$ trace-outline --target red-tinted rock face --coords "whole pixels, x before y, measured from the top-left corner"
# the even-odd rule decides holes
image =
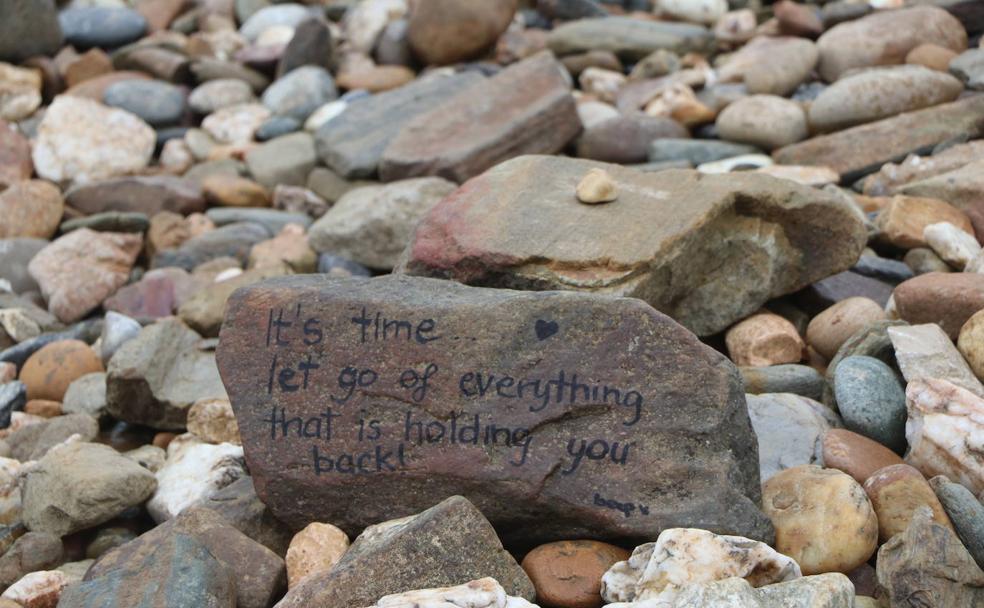
[[[557,292],[530,293],[465,287],[451,282],[395,276],[368,280],[297,276],[266,281],[237,291],[230,300],[217,354],[220,370],[235,409],[248,462],[259,495],[277,516],[297,528],[311,521],[330,521],[350,532],[382,520],[410,515],[454,494],[466,495],[498,527],[506,542],[529,543],[576,537],[635,541],[653,537],[669,526],[697,527],[761,539],[771,538],[772,528],[757,507],[760,494],[757,451],[735,367],[680,326],[639,300]]]

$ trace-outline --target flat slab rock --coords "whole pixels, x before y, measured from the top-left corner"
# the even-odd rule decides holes
[[[372,523],[416,513],[453,494],[469,497],[500,531],[505,541],[526,544],[568,538],[596,538],[639,542],[666,528],[688,526],[758,539],[772,538],[772,527],[760,510],[758,454],[737,369],[723,356],[700,343],[690,332],[639,300],[563,292],[535,293],[473,288],[446,281],[396,276],[367,280],[308,275],[277,278],[240,289],[230,298],[217,352],[219,369],[235,409],[247,461],[258,495],[278,517],[296,529],[314,521],[330,521],[350,534]]]
[[[530,290],[572,290],[641,298],[701,336],[714,334],[758,310],[767,300],[786,294],[853,266],[867,241],[860,214],[843,202],[812,188],[758,174],[702,175],[694,171],[680,170],[646,173],[614,165],[561,157],[525,156],[503,163],[467,183],[432,209],[419,225],[398,271],[409,274],[445,278],[468,284]],[[613,177],[619,193],[616,202],[602,205],[582,205],[575,198],[577,184],[592,168],[602,168]]]

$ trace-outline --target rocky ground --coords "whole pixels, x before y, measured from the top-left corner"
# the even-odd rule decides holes
[[[272,607],[617,608],[984,608],[984,140],[984,4],[978,0],[308,0],[0,0],[0,608]],[[543,416],[500,408],[501,446],[474,395],[511,399],[541,370],[571,399]],[[383,311],[408,343],[373,345],[374,369],[345,368],[331,387],[312,369],[355,365],[361,343],[387,338],[387,322],[367,302]],[[441,445],[452,405],[484,427],[486,448]],[[356,452],[398,426],[407,440],[386,452]],[[575,405],[577,380],[552,366],[594,383],[593,403]],[[427,387],[431,372],[457,367],[459,381]],[[399,378],[406,395],[368,387],[385,375]],[[352,407],[321,411],[352,399],[381,417],[367,422]]]

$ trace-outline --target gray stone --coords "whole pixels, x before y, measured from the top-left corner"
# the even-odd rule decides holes
[[[237,608],[269,608],[282,594],[286,585],[286,571],[283,559],[265,547],[249,538],[233,527],[219,514],[204,508],[189,508],[178,516],[145,533],[132,542],[111,550],[95,562],[86,574],[84,580],[95,580],[109,576],[115,571],[127,569],[129,564],[140,561],[142,557],[155,553],[159,546],[167,546],[171,538],[180,535],[187,535],[202,543],[219,562],[235,573]]]
[[[905,392],[893,369],[878,359],[866,356],[850,356],[841,361],[834,375],[834,389],[839,410],[844,421],[846,428],[876,441],[898,453],[903,453],[906,447],[905,426],[907,416]]]
[[[349,104],[342,115],[320,127],[316,136],[317,148],[320,160],[344,178],[368,178],[375,175],[384,150],[392,140],[415,116],[424,113],[463,90],[483,80],[477,72],[465,72],[451,76],[432,75],[417,79],[406,85]]]
[[[62,402],[62,411],[66,414],[74,414],[78,413],[85,414],[98,420],[107,416],[106,405],[106,372],[94,372],[80,377],[69,385]]]
[[[780,393],[776,394],[746,395],[749,414],[758,442],[761,479],[763,483],[781,471],[798,465],[813,464],[822,465],[822,438],[830,428],[838,428],[842,425],[834,413],[818,402],[797,395]]]
[[[88,215],[109,211],[132,212],[142,213],[150,217],[162,211],[170,211],[186,215],[190,213],[204,211],[205,203],[200,187],[188,180],[179,177],[166,175],[134,176],[101,180],[80,185],[68,190],[65,195],[67,205],[72,207]]]
[[[612,51],[624,60],[637,61],[660,49],[666,49],[681,55],[693,51],[699,52],[708,50],[713,41],[712,32],[701,26],[689,24],[610,16],[602,18],[583,19],[564,23],[550,32],[547,41],[548,47],[559,56],[599,50]]]
[[[840,301],[852,297],[865,297],[873,300],[881,306],[885,306],[892,294],[893,285],[854,272],[846,270],[822,279],[813,283],[797,294],[796,299],[797,303],[809,313],[814,315]]]
[[[97,559],[111,550],[137,538],[136,534],[128,528],[111,527],[100,529],[96,534],[95,538],[86,546],[86,558],[93,560]]]
[[[290,72],[273,83],[263,94],[262,102],[275,115],[291,117],[303,123],[315,110],[338,97],[338,92],[331,74],[326,69],[316,66],[302,66]]]
[[[303,124],[295,118],[288,116],[273,116],[261,124],[254,134],[256,140],[262,142],[268,141],[285,135],[299,131]]]
[[[97,420],[88,414],[74,413],[54,417],[37,423],[22,427],[7,437],[6,441],[11,449],[11,456],[20,461],[39,460],[52,448],[68,439],[74,435],[78,435],[81,441],[94,441],[98,434],[99,428]]]
[[[54,56],[61,46],[63,38],[58,18],[58,9],[54,0],[5,0],[0,6],[0,61],[18,63],[30,57],[41,55]]]
[[[691,171],[672,170],[649,174],[617,166],[561,157],[527,156],[502,163],[440,202],[420,223],[400,269],[409,274],[447,278],[471,284],[512,288],[576,290],[641,298],[700,335],[713,335],[756,311],[768,300],[797,290],[854,264],[867,240],[859,212],[849,203],[793,182],[752,173],[704,175]],[[619,199],[607,205],[580,205],[573,196],[578,183],[593,167],[606,170],[618,184]]]
[[[237,608],[236,579],[241,573],[234,573],[213,556],[205,544],[186,534],[174,534],[169,536],[152,551],[97,578],[70,585],[61,594],[60,605],[75,608],[137,608],[167,608],[175,606],[218,608]]]
[[[107,311],[102,333],[100,337],[100,355],[104,365],[108,363],[114,353],[125,343],[139,334],[141,327],[140,323],[125,315],[112,311]]]
[[[198,505],[217,513],[229,524],[253,540],[265,546],[279,556],[284,556],[294,533],[289,527],[274,516],[270,510],[257,496],[251,476],[241,478],[201,501]]]
[[[746,392],[752,394],[775,393],[790,393],[818,401],[822,399],[826,385],[824,377],[815,369],[805,365],[789,364],[764,367],[744,367],[740,368],[745,385]]]
[[[975,90],[984,90],[984,48],[969,49],[952,60],[949,65],[950,72],[957,76],[969,88]]]
[[[313,17],[301,22],[295,29],[294,34],[284,50],[278,63],[276,73],[279,78],[293,70],[305,65],[313,65],[328,68],[333,64],[333,47],[331,34],[325,19],[318,17]]]
[[[67,233],[78,229],[87,228],[94,231],[113,232],[145,233],[149,227],[149,218],[145,213],[135,212],[128,212],[108,211],[74,219],[63,222],[59,227],[60,233]]]
[[[898,284],[915,276],[913,270],[904,262],[874,255],[863,255],[851,269],[852,272],[891,284]]]
[[[864,326],[844,342],[830,361],[827,367],[827,378],[831,381],[840,362],[847,357],[856,356],[872,357],[881,361],[893,368],[897,367],[894,348],[888,334],[888,328],[907,326],[906,321],[896,320],[879,320]]]
[[[925,606],[935,608],[977,608],[984,604],[984,573],[951,529],[934,521],[932,511],[925,505],[916,509],[905,532],[894,536],[878,550],[876,571],[878,583],[891,606],[910,607]]]
[[[253,148],[246,154],[245,160],[248,168],[255,180],[267,188],[272,189],[279,184],[302,186],[306,183],[309,173],[317,163],[317,157],[312,136],[303,132],[278,137]]]
[[[199,399],[227,397],[215,364],[214,353],[200,349],[201,336],[174,317],[161,320],[143,329],[137,337],[124,344],[111,359],[107,373],[107,411],[116,418],[134,424],[141,424],[164,430],[176,430],[184,428],[188,409]]]
[[[484,577],[492,577],[502,585],[508,595],[533,600],[535,593],[531,580],[502,546],[493,528],[478,509],[465,498],[454,496],[419,514],[369,527],[356,539],[337,564],[329,571],[313,575],[291,589],[278,605],[279,608],[357,608],[372,605],[382,596],[414,589],[449,586]]]
[[[246,263],[250,250],[254,244],[271,238],[274,234],[263,225],[252,222],[241,222],[227,225],[204,233],[185,242],[178,248],[159,252],[153,257],[152,268],[158,268],[174,266],[182,268],[190,272],[198,265],[220,257],[233,257],[238,259],[242,264]]]
[[[647,160],[653,142],[665,138],[676,140],[687,136],[688,132],[684,126],[669,118],[648,116],[637,112],[637,114],[615,116],[586,128],[577,140],[576,152],[578,157],[620,164],[640,163]]]
[[[653,162],[676,160],[686,160],[694,166],[710,162],[747,154],[758,154],[762,152],[753,146],[717,140],[686,139],[666,138],[657,139],[650,144],[648,152],[648,161]]]
[[[92,47],[115,48],[134,41],[142,36],[147,28],[147,22],[140,13],[133,9],[101,6],[84,6],[60,11],[59,20],[66,42],[80,49],[87,49]]]
[[[308,237],[310,245],[315,251],[336,254],[372,268],[391,270],[397,263],[400,255],[410,242],[413,230],[422,217],[444,198],[456,189],[456,184],[437,177],[397,181],[384,185],[358,188],[343,195],[330,210],[311,227]]]
[[[123,109],[136,115],[152,126],[159,127],[178,123],[185,111],[185,93],[178,87],[169,83],[155,80],[131,79],[114,83],[105,90],[103,101],[106,105]]]
[[[29,356],[44,346],[54,341],[78,339],[91,344],[97,339],[101,331],[102,319],[92,319],[74,324],[67,330],[60,332],[43,334],[35,338],[27,340],[0,352],[0,362],[12,362],[20,368]]]
[[[216,226],[223,226],[245,222],[263,225],[272,234],[277,234],[288,224],[297,224],[306,228],[312,224],[313,219],[305,214],[284,211],[272,209],[255,208],[213,207],[206,212],[206,216],[214,222]]]
[[[944,476],[940,475],[932,478],[929,482],[943,506],[960,540],[979,566],[984,568],[984,505],[974,496],[972,492],[962,485],[952,482]]]
[[[240,28],[240,33],[250,41],[255,41],[264,30],[274,26],[286,26],[294,28],[307,19],[316,14],[314,8],[294,3],[281,3],[275,5],[262,7],[248,15]],[[240,17],[246,16],[244,12]]]
[[[12,238],[8,239],[0,239],[0,279],[8,281],[14,293],[24,293],[30,291],[40,291],[37,284],[27,271],[28,264],[35,255],[49,243],[47,240],[31,238]]]
[[[6,429],[10,426],[12,411],[22,411],[26,402],[26,387],[21,381],[13,381],[0,384],[0,428]]]
[[[236,62],[206,57],[202,57],[193,62],[190,69],[199,83],[221,79],[238,79],[247,82],[256,94],[269,87],[270,80],[261,73]]]
[[[124,457],[108,446],[90,443],[77,442],[61,446],[48,452],[26,476],[22,482],[22,498],[23,520],[26,526],[33,531],[42,531],[61,536],[92,527],[116,517],[127,509],[140,504],[149,497],[156,487],[154,475],[134,462]]]
[[[321,253],[318,257],[318,265],[317,269],[318,273],[340,278],[349,277],[367,277],[371,276],[370,270],[364,266],[353,261],[330,253]]]

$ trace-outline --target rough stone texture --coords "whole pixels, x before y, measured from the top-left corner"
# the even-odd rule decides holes
[[[348,549],[350,544],[348,536],[340,529],[330,524],[315,522],[305,527],[292,538],[285,557],[287,572],[288,587],[293,588],[310,576],[330,571]]]
[[[736,365],[756,367],[787,363],[797,363],[802,359],[805,343],[792,323],[780,316],[772,313],[765,312],[754,315],[732,326],[726,333],[726,343],[730,357]]]
[[[916,510],[921,507],[929,507],[932,511],[934,520],[938,523],[952,529],[950,521],[942,505],[922,473],[909,465],[899,464],[883,468],[873,474],[864,484],[864,489],[872,504],[878,519],[879,533],[879,542],[883,544],[897,534],[905,532]]]
[[[521,564],[534,586],[538,603],[547,607],[579,608],[598,608],[602,605],[601,588],[602,575],[618,562],[628,560],[631,554],[623,548],[597,541],[587,540],[551,542],[537,547],[525,556]]]
[[[237,604],[238,608],[268,608],[283,592],[286,580],[285,562],[270,550],[249,538],[228,524],[219,514],[204,508],[194,508],[186,511],[179,516],[162,524],[134,540],[108,552],[98,559],[86,573],[84,580],[89,581],[109,576],[115,571],[126,570],[129,564],[141,562],[156,551],[161,545],[166,546],[175,535],[188,535],[201,542],[216,559],[234,573]]]
[[[413,118],[385,149],[380,160],[379,173],[383,181],[430,175],[440,176],[460,183],[507,159],[524,154],[552,154],[558,152],[579,133],[582,127],[562,65],[548,53],[540,53],[505,69],[495,76],[468,88],[429,111]]]
[[[974,229],[970,219],[963,211],[942,200],[910,196],[897,195],[892,197],[888,203],[879,212],[875,223],[880,232],[878,236],[882,240],[897,247],[907,249],[928,246],[923,231],[927,226],[940,222],[948,222],[973,235]]]
[[[977,234],[984,234],[984,201],[980,196],[984,183],[982,176],[984,169],[984,161],[976,160],[953,170],[917,181],[913,181],[899,188],[899,192],[906,195],[928,197],[944,200],[966,213],[971,221]],[[979,95],[971,99],[984,99],[984,95]]]
[[[969,264],[973,259],[981,255],[981,246],[974,235],[948,222],[941,222],[926,226],[924,230],[924,237],[931,249],[945,262],[956,269],[971,271]]]
[[[230,402],[226,399],[205,399],[195,402],[188,412],[187,425],[188,431],[204,441],[210,443],[226,443],[241,444],[238,428]]]
[[[287,596],[278,604],[278,608],[358,608],[374,604],[381,596],[406,590],[451,585],[485,576],[491,577],[498,581],[509,595],[533,599],[535,589],[526,574],[502,546],[492,527],[479,510],[465,498],[453,496],[416,515],[371,526],[359,536],[336,566],[328,572],[313,576],[288,592]]]
[[[825,469],[812,465],[803,465],[780,472],[763,484],[763,506],[776,528],[776,550],[795,559],[805,575],[829,572],[849,572],[867,561],[877,547],[878,535],[878,522],[871,504],[860,484],[846,474],[832,469]]]
[[[142,503],[153,492],[156,485],[153,474],[134,462],[120,455],[110,447],[91,443],[74,442],[50,450],[26,476],[23,482],[22,503],[24,524],[31,530],[47,532],[59,536],[92,527],[109,520],[131,507]]]
[[[945,476],[937,476],[930,479],[929,483],[942,505],[962,543],[974,558],[979,567],[984,562],[984,505],[968,489],[961,485],[950,481]]]
[[[9,0],[3,4],[0,14],[0,60],[18,62],[37,55],[51,55],[57,52],[63,41],[62,33],[58,18],[58,8],[54,0]]]
[[[960,81],[950,75],[919,66],[898,66],[866,70],[843,78],[821,92],[810,106],[808,115],[811,127],[822,132],[834,131],[955,100],[964,89]]]
[[[274,517],[267,506],[260,501],[256,494],[251,477],[244,476],[196,504],[221,514],[227,522],[250,538],[265,546],[278,555],[283,556],[286,552],[293,532],[282,522]]]
[[[53,182],[70,181],[82,182],[119,175],[141,169],[147,165],[154,151],[155,133],[153,129],[137,117],[123,110],[109,108],[97,102],[74,96],[59,96],[49,106],[38,129],[38,136],[33,148],[33,160],[37,174]]]
[[[908,415],[906,426],[906,438],[909,444],[906,462],[922,472],[927,478],[937,475],[944,475],[966,487],[976,494],[984,491],[984,463],[980,459],[978,446],[984,444],[984,399],[944,380],[929,379],[909,382],[906,390]]]
[[[143,608],[168,608],[174,606],[198,606],[212,608],[235,608],[237,603],[236,580],[243,572],[234,573],[213,556],[205,544],[190,535],[177,533],[168,536],[151,551],[145,553],[98,578],[71,585],[63,592],[60,603],[75,608],[101,608],[107,606],[139,606]]]
[[[774,394],[750,395],[746,396],[750,418],[758,440],[761,478],[763,483],[780,471],[803,464],[823,464],[822,439],[830,428],[843,426],[837,415],[821,404],[806,398],[790,394]]]
[[[910,524],[905,532],[896,536],[880,548],[877,557],[877,576],[879,585],[892,606],[902,608],[940,607],[955,608],[973,608],[984,604],[984,573],[950,529],[933,521],[931,511],[925,506],[916,511]]]
[[[815,369],[806,365],[776,365],[767,367],[742,367],[741,371],[745,386],[746,393],[757,395],[765,393],[789,393],[815,400],[822,400],[826,384],[824,377]]]
[[[78,321],[125,283],[142,245],[141,235],[119,233],[97,232],[87,229],[79,229],[59,238],[34,256],[28,266],[29,273],[37,282],[48,304],[48,309],[62,321],[67,323]]]
[[[984,312],[978,311],[963,325],[958,336],[957,345],[959,351],[978,379],[984,378]]]
[[[767,545],[741,537],[716,535],[705,530],[682,528],[673,528],[661,532],[656,541],[637,546],[629,559],[614,565],[603,575],[601,594],[607,602],[673,602],[685,586],[736,577],[745,580],[755,588],[800,578],[800,568],[792,558],[777,552]]]
[[[213,283],[193,294],[179,306],[177,312],[178,316],[194,330],[206,337],[216,337],[219,332],[227,299],[238,288],[269,278],[285,274],[287,269],[282,267],[259,269],[251,269],[231,278]]]
[[[153,216],[163,211],[175,212],[183,215],[204,211],[205,204],[200,187],[188,180],[178,177],[165,175],[131,176],[96,181],[74,187],[66,192],[66,201],[68,205],[88,215],[109,211],[138,212]]]
[[[4,588],[16,582],[25,575],[36,571],[45,570],[58,566],[62,562],[64,553],[61,539],[57,536],[43,532],[28,532],[15,541],[11,547],[0,558],[0,588]]]
[[[653,21],[616,16],[602,18],[582,19],[562,24],[551,31],[547,40],[548,48],[559,56],[583,53],[595,50],[611,51],[624,60],[638,61],[660,49],[665,49],[680,54],[692,51],[706,50],[713,40],[711,32],[702,26],[690,24]]]
[[[972,315],[984,308],[984,274],[970,273],[929,273],[912,278],[896,287],[893,294],[897,312],[900,318],[912,324],[934,323],[939,324],[951,340],[957,340],[961,328]]]
[[[980,134],[984,120],[984,96],[974,96],[948,103],[903,114],[843,130],[836,133],[816,137],[781,148],[773,152],[774,161],[784,165],[816,165],[828,167],[838,172],[846,182],[869,172],[879,169],[884,163],[901,161],[906,155],[928,149],[947,140],[964,136],[975,137]],[[913,192],[904,192],[918,196],[932,196]]]
[[[975,376],[952,342],[937,324],[929,324],[906,327],[890,327],[887,331],[894,348],[898,365],[907,382],[913,382],[917,380],[942,379],[968,390],[977,395],[984,397],[984,386]]]
[[[398,263],[400,255],[409,243],[417,223],[440,201],[456,189],[455,183],[437,177],[403,180],[383,185],[357,188],[344,194],[328,212],[311,227],[307,240],[316,252],[328,252],[342,256],[369,267],[390,270]]]
[[[788,607],[807,608],[855,608],[854,586],[848,577],[837,573],[814,575],[755,589],[744,579],[733,578],[688,588],[683,591],[671,608],[713,607],[742,608],[784,608]],[[630,608],[622,603],[611,608]]]
[[[967,34],[960,22],[944,10],[934,7],[915,7],[897,11],[880,11],[868,16],[835,26],[823,34],[818,41],[820,56],[819,72],[826,81],[836,80],[847,71],[854,68],[903,63],[908,52],[922,43],[933,43],[957,52],[963,51],[967,45]]]
[[[0,185],[0,217],[5,218],[0,228],[0,238],[29,237],[48,239],[56,232],[64,211],[64,202],[58,188],[47,182],[40,180],[27,180],[14,183],[4,191]],[[0,130],[0,138],[4,137]]]
[[[189,433],[174,438],[167,446],[167,458],[162,468],[156,472],[157,489],[147,504],[147,510],[158,523],[174,518],[186,509],[208,497],[246,475],[242,447],[227,443],[215,445],[206,443]]]
[[[185,428],[188,408],[200,399],[226,397],[212,354],[197,347],[202,337],[175,318],[167,318],[144,328],[138,336],[124,344],[110,360],[107,377],[107,411],[119,420],[166,430]]]
[[[911,155],[898,164],[888,163],[877,172],[863,179],[863,193],[872,196],[884,196],[896,193],[898,189],[911,182],[933,177],[962,167],[981,158],[984,153],[984,141],[971,141],[966,143],[953,145],[930,156]]]
[[[767,300],[793,291],[853,265],[864,245],[865,235],[859,215],[846,202],[788,181],[747,173],[713,176],[678,170],[649,173],[583,160],[535,156],[509,160],[466,184],[439,204],[423,219],[407,252],[404,272],[452,279],[463,283],[511,288],[576,290],[641,298],[700,335],[713,334],[756,311]],[[621,192],[617,203],[593,206],[577,204],[573,192],[586,171],[599,166],[612,175]]]
[[[252,246],[271,237],[271,231],[265,227],[253,222],[237,222],[208,231],[183,242],[179,248],[157,252],[153,259],[152,267],[157,268],[172,266],[180,267],[190,272],[203,263],[222,257],[235,257],[242,263],[246,262]]]
[[[436,498],[461,493],[471,499],[514,540],[528,543],[581,536],[637,539],[674,524],[700,524],[710,530],[767,539],[771,532],[755,505],[758,495],[758,457],[746,416],[737,370],[722,356],[699,344],[693,335],[637,300],[564,293],[529,293],[471,288],[444,281],[393,276],[370,280],[299,276],[276,279],[239,290],[230,300],[218,350],[221,373],[230,393],[258,494],[285,522],[297,526],[313,521],[329,521],[348,532],[375,521],[416,512]],[[544,394],[530,402],[529,383],[522,401],[509,400],[511,382],[555,379],[561,370],[595,386],[619,387],[622,406],[598,389],[597,408],[576,398],[559,403]],[[323,352],[305,390],[282,392],[280,381],[292,382],[280,367],[304,359],[317,344],[302,344],[300,326],[332,328],[332,348]],[[365,346],[352,316],[364,307],[370,320],[377,310],[388,319],[411,319],[425,326],[418,342],[374,340],[371,326]],[[327,447],[296,436],[289,426],[272,441],[270,415],[319,420],[329,404],[336,434]],[[284,322],[301,306],[297,329],[281,332],[281,341],[290,337],[290,349],[278,348],[277,378],[269,385],[272,355],[265,343],[270,314]],[[336,383],[341,369],[371,366],[381,379],[378,388],[354,390],[347,399]],[[381,439],[374,448],[359,443],[356,432],[360,407],[379,420]],[[394,383],[409,365],[434,377],[427,390],[414,394]],[[442,427],[453,413],[457,430],[455,444],[447,436],[427,441],[415,429]],[[467,384],[482,376],[483,387],[494,378],[503,391],[481,396]],[[492,421],[486,416],[491,403],[513,403]],[[476,439],[457,440],[465,425],[478,425]],[[357,461],[372,474],[347,476],[344,472]],[[592,440],[593,458],[575,456]],[[427,479],[427,493],[407,491]],[[509,441],[503,439],[503,426],[513,429]],[[656,397],[644,387],[662,386]],[[492,438],[490,423],[501,431]]]
[[[348,105],[343,114],[319,128],[315,138],[319,156],[324,163],[343,177],[350,179],[371,177],[376,174],[379,162],[386,147],[413,118],[429,111],[436,105],[477,83],[482,82],[482,77],[474,72],[467,72],[448,77],[440,76],[423,77],[397,89],[359,100]]]

